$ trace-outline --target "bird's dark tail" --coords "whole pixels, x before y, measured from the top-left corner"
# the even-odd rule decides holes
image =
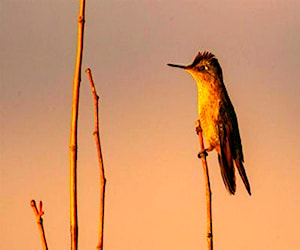
[[[239,159],[235,159],[235,164],[241,177],[246,188],[249,194],[250,195],[251,195],[251,191],[249,182],[246,174],[245,169],[243,165],[243,162]]]
[[[218,158],[221,172],[222,178],[226,188],[230,194],[234,195],[236,190],[235,174],[234,169],[233,162],[230,154],[230,159],[227,159],[225,155],[226,154],[218,154]]]
[[[230,194],[234,194],[236,189],[235,174],[233,160],[237,168],[246,188],[250,196],[251,195],[250,186],[246,174],[243,164],[243,157],[241,152],[239,157],[235,149],[240,147],[240,153],[241,149],[240,140],[238,140],[237,146],[235,146],[233,141],[234,137],[232,135],[231,127],[227,125],[227,126],[220,122],[219,127],[220,148],[217,150],[218,154],[218,158],[220,166],[222,177],[225,185]],[[238,139],[239,139],[239,136],[237,133]]]

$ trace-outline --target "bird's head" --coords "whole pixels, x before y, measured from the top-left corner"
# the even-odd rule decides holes
[[[180,68],[184,69],[186,71],[191,74],[196,81],[198,84],[198,82],[209,81],[213,79],[219,79],[222,83],[223,81],[222,70],[219,63],[217,59],[212,53],[205,51],[203,53],[199,52],[195,58],[192,64],[186,66],[174,64],[168,64],[168,66]]]

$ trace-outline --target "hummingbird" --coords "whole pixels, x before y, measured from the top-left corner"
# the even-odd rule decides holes
[[[250,185],[246,173],[244,166],[244,159],[241,140],[238,125],[237,117],[227,91],[224,84],[222,70],[217,58],[211,53],[207,51],[197,53],[197,55],[192,64],[186,66],[174,64],[167,64],[168,66],[180,68],[191,74],[196,83],[198,92],[198,113],[203,135],[208,145],[208,147],[203,151],[208,152],[215,150],[218,155],[218,160],[223,181],[227,190],[231,194],[235,194],[236,189],[235,168],[237,168],[240,175],[249,195],[251,195]]]

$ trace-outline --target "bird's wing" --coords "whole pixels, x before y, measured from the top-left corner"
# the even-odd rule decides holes
[[[226,187],[231,194],[235,193],[236,186],[235,181],[235,176],[233,162],[233,160],[237,168],[247,190],[251,196],[250,185],[243,164],[243,157],[241,141],[238,126],[238,124],[235,112],[230,100],[225,105],[221,105],[219,116],[218,124],[220,145],[220,153],[218,156],[221,169],[221,173]]]
[[[229,122],[224,121],[224,118],[220,118],[218,122],[218,126],[220,145],[220,149],[218,153],[218,158],[220,166],[221,174],[225,185],[230,194],[234,194],[236,189],[235,176],[232,153],[233,153],[232,148],[231,136],[231,131],[230,124],[227,123]]]

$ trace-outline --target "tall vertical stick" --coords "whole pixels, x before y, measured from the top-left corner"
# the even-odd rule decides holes
[[[99,97],[97,94],[92,76],[91,71],[88,67],[86,70],[91,87],[94,101],[94,133],[93,133],[96,145],[97,152],[98,156],[98,160],[100,173],[99,172],[100,182],[100,188],[99,215],[99,227],[98,242],[96,248],[98,250],[102,250],[103,248],[103,243],[104,221],[104,209],[105,193],[106,177],[105,179],[103,160],[101,146],[100,142],[99,121],[98,103]]]
[[[83,48],[84,21],[85,0],[80,0],[79,14],[78,23],[78,30],[77,49],[74,75],[73,86],[72,112],[71,123],[70,148],[70,220],[71,242],[71,250],[78,250],[78,233],[77,210],[77,131],[78,115],[79,93],[81,77],[82,54]]]
[[[206,158],[207,154],[205,150],[203,138],[202,134],[202,130],[200,122],[200,120],[196,120],[196,131],[198,135],[199,139],[199,142],[201,150],[199,156],[201,158],[204,174],[205,183],[206,195],[206,201],[207,219],[206,223],[207,233],[207,242],[208,250],[213,250],[213,243],[212,222],[212,218],[211,197],[211,191],[210,184],[209,175]]]

